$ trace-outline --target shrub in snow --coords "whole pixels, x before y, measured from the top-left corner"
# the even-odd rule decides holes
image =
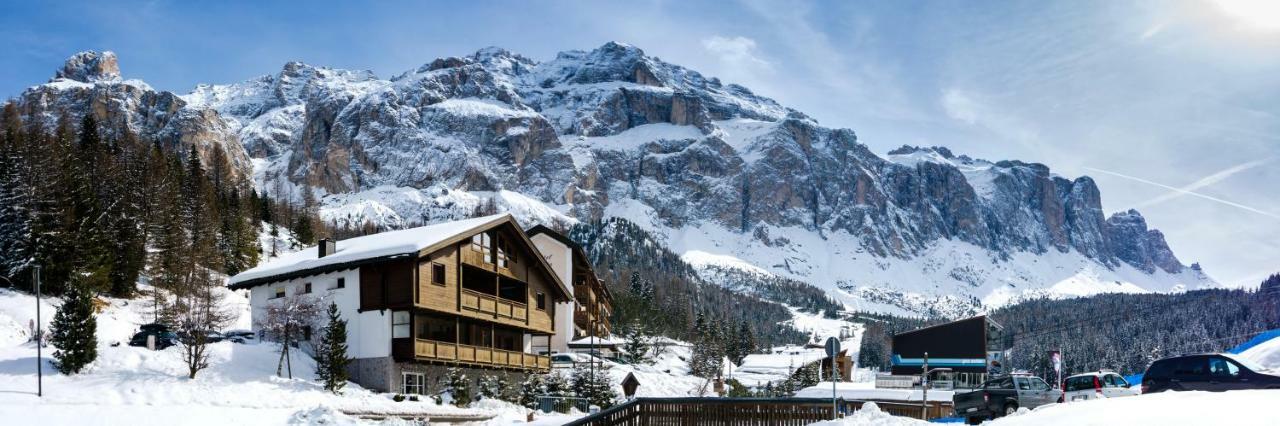
[[[406,399],[405,395],[401,394],[397,394],[392,397],[393,401],[397,402],[401,402],[405,400]]]
[[[538,408],[538,397],[547,394],[546,377],[548,375],[531,373],[526,376],[524,381],[520,385],[520,392],[517,403],[529,409],[534,409]]]
[[[52,324],[51,343],[59,349],[54,352],[55,366],[64,374],[76,374],[97,358],[96,321],[94,316],[92,295],[82,283],[74,282],[65,294],[64,302],[55,314]]]
[[[589,367],[579,365],[575,368],[570,380],[570,384],[576,396],[587,399],[591,405],[595,405],[605,408],[611,407],[619,397],[611,382],[607,373],[607,369],[600,365],[593,369]]]
[[[504,376],[498,375],[490,374],[481,377],[479,383],[479,396],[483,399],[495,399],[511,401],[510,393],[509,389],[510,385]]]
[[[459,369],[455,367],[448,370],[444,392],[448,394],[452,402],[455,406],[462,407],[469,405],[472,399],[471,397],[470,388],[467,376]]]

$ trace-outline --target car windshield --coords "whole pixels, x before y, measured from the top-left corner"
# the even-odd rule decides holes
[[[1245,367],[1250,370],[1255,371],[1265,371],[1270,369],[1255,362],[1236,355],[1230,354],[1223,354],[1223,356]]]

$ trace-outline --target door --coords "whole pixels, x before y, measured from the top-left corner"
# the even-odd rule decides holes
[[[1191,356],[1180,359],[1169,380],[1170,384],[1168,389],[1177,391],[1190,390],[1208,390],[1209,385],[1208,380],[1208,357],[1200,356]]]
[[[1124,378],[1117,374],[1105,374],[1103,377],[1103,395],[1108,398],[1120,397],[1125,396],[1129,396],[1134,394],[1129,385]]]
[[[1039,377],[1028,378],[1034,405],[1028,408],[1033,408],[1037,406],[1055,403],[1059,397],[1058,393],[1053,390],[1049,384]]]

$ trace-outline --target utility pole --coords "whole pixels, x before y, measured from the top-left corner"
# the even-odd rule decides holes
[[[36,326],[37,348],[37,383],[38,385],[37,396],[42,398],[42,357],[43,335],[41,324],[40,304],[41,294],[41,265],[35,265],[33,270],[34,278],[34,284],[36,295]]]
[[[923,357],[923,364],[922,369],[923,373],[921,382],[922,386],[922,415],[921,419],[927,421],[928,419],[928,402],[927,398],[928,380],[929,371],[928,366],[928,352],[924,352]]]

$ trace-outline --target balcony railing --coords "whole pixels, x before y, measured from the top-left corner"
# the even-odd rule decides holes
[[[485,294],[470,290],[463,289],[461,292],[462,307],[469,310],[492,314],[502,317],[524,321],[528,306],[522,303],[514,302],[491,295]]]
[[[502,367],[545,370],[550,368],[550,357],[527,353],[444,342],[422,339],[415,339],[415,357],[424,359],[461,362]]]

